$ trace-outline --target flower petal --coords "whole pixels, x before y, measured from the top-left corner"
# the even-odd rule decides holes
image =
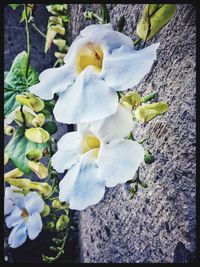
[[[98,25],[94,24],[96,25],[91,25],[86,27],[80,32],[81,36],[82,36],[90,42],[94,43],[101,46],[104,50],[104,54],[107,55],[107,53],[111,53],[114,49],[121,47],[123,45],[134,48],[133,47],[133,43],[131,39],[127,36],[123,34],[113,30],[112,25],[110,24],[102,24]]]
[[[65,65],[62,66],[57,68],[50,68],[42,72],[39,77],[40,81],[39,83],[32,86],[29,89],[30,92],[38,96],[43,99],[47,100],[52,99],[55,93],[59,93],[65,90],[70,85],[74,82],[75,78],[75,73],[74,66],[70,67],[68,67]]]
[[[117,112],[109,117],[103,120],[96,121],[92,123],[91,124],[90,128],[91,130],[97,137],[106,142],[109,142],[115,139],[126,138],[133,129],[133,122],[131,110],[127,107],[119,103],[118,107]]]
[[[4,202],[4,215],[7,215],[12,212],[12,211],[14,207],[14,202],[10,199],[6,199],[5,197]]]
[[[24,220],[21,215],[22,213],[22,211],[19,207],[15,206],[12,211],[10,215],[5,218],[5,222],[7,227],[10,228],[19,224],[23,222]]]
[[[132,179],[140,164],[144,158],[144,150],[142,146],[138,142],[129,140],[116,140],[108,144],[103,144],[101,148],[100,147],[98,162],[97,162],[99,169],[99,176],[101,180],[105,181],[107,187],[113,187],[120,183],[124,183],[128,180]]]
[[[79,160],[80,155],[81,151],[81,145],[82,137],[79,132],[75,131],[76,132],[70,132],[62,136],[60,140],[58,141],[57,145],[58,149],[56,153],[52,156],[51,161],[51,163],[54,169],[59,172],[64,172],[64,170],[68,169]]]
[[[119,49],[115,49],[112,54],[105,56],[103,67],[103,75],[105,80],[108,84],[117,91],[122,91],[134,86],[137,85],[140,81],[150,70],[156,57],[156,51],[160,43],[157,43],[140,50],[135,50],[125,46],[120,47]]]
[[[83,70],[77,78],[74,84],[68,88],[65,92],[61,93],[57,102],[54,109],[54,113],[56,120],[60,122],[67,123],[87,122],[105,118],[115,113],[117,109],[118,103],[118,97],[115,91],[106,84],[104,80],[101,80],[99,75],[94,71],[92,65]]]
[[[19,247],[20,246],[26,241],[27,235],[26,231],[27,229],[24,223],[19,225],[18,225],[13,228],[8,238],[8,243],[10,247],[15,248]]]
[[[28,217],[27,221],[26,222],[28,237],[32,240],[36,238],[38,236],[42,229],[42,222],[40,214],[35,212],[36,213],[34,213]]]
[[[75,165],[68,171],[66,175],[61,181],[59,185],[60,192],[59,193],[59,197],[60,201],[64,201],[69,202],[70,206],[69,205],[70,209],[82,210],[91,205],[98,203],[102,198],[104,194],[105,190],[105,183],[101,181],[97,178],[98,169],[95,161],[94,154],[97,149],[93,149],[86,153],[81,157],[80,162]]]
[[[25,201],[25,196],[23,194],[19,193],[17,193],[13,192],[13,200],[16,206],[18,206],[21,210],[25,208],[24,199]]]
[[[36,192],[30,192],[26,195],[25,200],[25,207],[27,211],[29,214],[30,215],[34,213],[34,212],[38,212],[39,213],[43,211],[44,207],[44,202],[41,196]]]

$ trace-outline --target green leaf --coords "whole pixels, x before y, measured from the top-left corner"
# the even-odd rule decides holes
[[[145,149],[144,154],[144,160],[146,164],[152,164],[155,160],[154,156],[152,154],[149,150]],[[144,187],[146,186],[141,185]]]
[[[126,20],[124,16],[125,15],[121,16],[118,22],[117,27],[118,31],[121,32],[122,32],[126,22]]]
[[[143,97],[142,98],[142,102],[145,103],[148,101],[152,100],[153,98],[157,97],[158,93],[156,92],[152,92],[147,95]]]
[[[176,4],[162,4],[159,8],[159,4],[146,4],[141,19],[138,24],[136,30],[137,35],[144,41],[149,40],[157,34],[164,26],[166,24],[171,20],[174,15],[176,11]]]
[[[12,138],[5,148],[5,152],[9,157],[9,158],[13,163],[13,164],[25,173],[28,174],[30,173],[30,169],[28,166],[28,160],[26,156],[29,152],[35,149],[39,149],[42,150],[47,147],[49,147],[47,143],[42,144],[38,144],[30,141],[24,136],[25,131],[24,127],[19,127],[15,132]]]
[[[109,23],[110,22],[110,18],[109,11],[107,8],[106,4],[101,4],[101,16],[103,20],[103,23]]]
[[[9,4],[10,7],[14,10],[19,6],[22,4]]]
[[[7,115],[13,111],[19,104],[16,100],[16,95],[22,92],[26,92],[30,86],[34,84],[39,82],[39,75],[30,65],[27,77],[26,76],[26,72],[28,61],[28,54],[24,51],[17,55],[12,64],[10,71],[4,73],[4,114]]]
[[[20,23],[24,21],[26,18],[26,13],[25,8],[22,13],[22,14],[21,18]],[[28,18],[30,14],[32,9],[31,7],[27,6],[27,16]]]
[[[56,133],[58,129],[56,124],[52,121],[48,121],[41,127],[44,129],[51,135],[52,135]]]
[[[27,74],[27,78],[26,76],[28,61],[28,55],[26,51],[23,51],[17,55],[13,62],[10,70],[5,79],[5,83],[19,92],[23,92],[27,91],[28,87],[39,82],[39,74],[29,65],[28,73]]]
[[[17,94],[18,93],[13,90],[9,90],[5,88],[4,89],[4,115],[8,115],[9,114],[14,110],[20,105],[16,100],[16,98],[15,98]]]

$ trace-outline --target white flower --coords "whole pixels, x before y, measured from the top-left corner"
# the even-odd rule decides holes
[[[8,239],[9,246],[13,248],[19,247],[21,245],[26,241],[27,236],[32,240],[36,238],[42,229],[42,222],[40,214],[44,208],[44,202],[41,197],[37,192],[30,192],[25,196],[21,193],[12,192],[14,189],[8,186],[5,190],[4,209],[4,213],[7,217],[5,219],[6,226],[9,228],[13,227]]]
[[[71,132],[64,135],[57,143],[58,149],[51,159],[52,165],[58,172],[62,172],[66,169],[69,169],[66,175],[61,181],[59,185],[59,197],[60,201],[65,201],[69,203],[71,209],[83,210],[90,205],[95,204],[101,200],[105,191],[105,186],[109,187],[113,187],[120,183],[123,183],[132,178],[144,158],[144,150],[142,146],[135,141],[124,139],[130,132],[133,128],[133,123],[131,111],[126,107],[120,104],[116,113],[108,118],[89,124],[79,124],[77,131]]]
[[[140,50],[134,50],[133,41],[128,37],[123,34],[113,30],[111,24],[102,24],[100,25],[91,25],[82,30],[79,35],[74,41],[64,59],[65,64],[58,68],[51,68],[44,71],[39,75],[40,82],[30,87],[29,91],[43,99],[52,99],[55,92],[59,94],[59,98],[54,109],[54,114],[57,121],[65,123],[77,123],[90,122],[108,117],[116,112],[118,103],[118,97],[116,91],[123,91],[138,84],[143,77],[149,72],[156,57],[156,50],[160,44],[157,43]]]

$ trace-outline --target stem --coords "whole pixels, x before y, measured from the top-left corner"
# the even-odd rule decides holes
[[[25,120],[25,116],[23,112],[23,105],[21,105],[20,110],[22,116],[23,122],[23,126],[26,127],[26,125],[25,122],[26,124]]]
[[[29,65],[30,51],[30,35],[29,28],[28,19],[27,10],[27,6],[28,5],[24,4],[25,16],[26,29],[27,39],[27,49],[28,59],[26,73],[26,78],[28,74]]]
[[[139,38],[133,42],[134,46],[138,45],[142,40],[143,39]]]
[[[157,92],[152,92],[142,98],[142,102],[145,103],[146,103],[146,102],[151,100],[157,96]]]
[[[31,24],[34,29],[43,37],[46,39],[46,35],[35,25],[36,24],[32,22]]]
[[[95,13],[93,15],[96,19],[100,21],[100,23],[103,23],[103,19]]]

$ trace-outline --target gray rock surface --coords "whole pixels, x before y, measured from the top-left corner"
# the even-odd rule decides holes
[[[158,100],[168,102],[170,106],[169,110],[163,117],[158,117],[145,125],[136,123],[134,133],[136,140],[140,140],[145,135],[149,141],[144,145],[152,152],[157,160],[151,166],[142,165],[140,177],[149,185],[147,189],[140,189],[137,195],[133,200],[129,200],[130,196],[127,185],[119,185],[114,188],[107,189],[103,200],[97,204],[80,212],[80,220],[79,225],[80,233],[81,261],[87,263],[175,263],[192,262],[195,258],[195,207],[196,196],[195,182],[196,176],[195,167],[195,158],[196,154],[195,145],[196,140],[195,107],[195,97],[196,91],[195,82],[196,44],[195,7],[187,4],[179,4],[174,18],[158,35],[146,44],[160,42],[156,60],[151,72],[133,89],[145,95],[153,90],[159,92]],[[119,4],[109,4],[112,25],[116,28],[119,17],[124,14],[127,22],[123,32],[135,40],[134,32],[142,10],[143,5]],[[78,35],[81,29],[93,22],[84,20],[82,13],[87,9],[99,10],[99,5],[70,5],[71,11],[71,25],[72,39]]]

